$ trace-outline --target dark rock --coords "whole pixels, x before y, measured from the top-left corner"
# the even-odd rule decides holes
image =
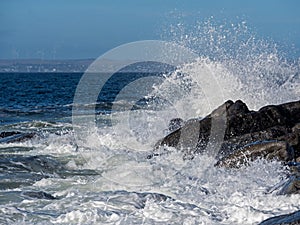
[[[227,128],[226,132],[225,139],[227,139],[245,134],[250,133],[261,131],[275,126],[283,126],[290,127],[295,124],[292,124],[289,118],[293,115],[288,114],[281,106],[268,106],[261,108],[258,112],[253,111],[246,113],[232,114],[227,116]]]
[[[282,181],[270,189],[268,192],[269,193],[273,192],[279,189],[279,190],[277,193],[277,195],[285,195],[296,194],[300,194],[300,163],[294,162],[290,162],[287,164],[290,168],[290,172],[285,180]]]
[[[297,157],[300,162],[300,143],[299,139],[300,133],[300,101],[291,102],[279,105],[272,105],[266,106],[257,111],[250,111],[245,103],[240,100],[234,102],[229,100],[215,110],[203,119],[191,119],[184,123],[183,126],[169,134],[155,145],[155,150],[162,146],[168,146],[173,147],[184,152],[185,155],[191,155],[204,152],[208,143],[214,139],[213,132],[221,137],[217,146],[221,146],[216,157],[220,160],[219,165],[232,165],[235,163],[229,163],[230,159],[237,163],[241,161],[241,155],[246,152],[248,157],[252,160],[258,157],[275,158],[285,161],[293,160]]]
[[[287,142],[281,141],[266,141],[262,142],[256,142],[246,145],[242,148],[223,158],[216,163],[216,166],[233,167],[237,168],[248,163],[250,161],[252,161],[258,158],[275,159],[283,161],[289,161],[294,159],[294,152]]]
[[[296,211],[296,212],[288,214],[277,216],[273,217],[263,221],[258,225],[276,225],[280,224],[291,225],[299,225],[300,223],[300,211]]]
[[[299,162],[300,162],[300,123],[297,123],[292,129],[292,133],[288,135],[287,136],[287,140],[291,145],[294,148],[296,161]]]
[[[249,113],[250,111],[245,103],[240,100],[237,100],[235,103],[231,102],[230,101],[230,105],[227,111],[228,115],[233,115]]]
[[[276,127],[269,128],[264,130],[246,134],[228,139],[229,140],[224,140],[221,146],[217,159],[220,159],[229,155],[233,153],[238,150],[242,149],[248,145],[250,144],[268,141],[274,141],[278,140],[281,141],[281,140],[285,141],[284,137],[287,133],[288,132],[286,127],[280,126],[274,126]]]
[[[25,196],[32,198],[43,199],[52,200],[59,199],[55,197],[48,193],[41,191],[26,191],[22,193]]]
[[[154,146],[157,148],[160,146],[167,146],[174,147],[180,150],[185,150],[189,149],[195,152],[200,151],[205,149],[209,139],[212,122],[212,118],[215,120],[222,118],[228,109],[233,103],[232,101],[227,101],[222,105],[215,110],[209,115],[202,119],[191,119],[186,122],[182,127],[171,133],[161,140]]]

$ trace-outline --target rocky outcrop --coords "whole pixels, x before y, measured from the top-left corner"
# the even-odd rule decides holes
[[[192,155],[204,152],[208,152],[210,148],[206,148],[209,142],[215,143],[213,139],[216,134],[222,136],[220,144],[215,142],[216,146],[220,146],[216,155],[218,160],[217,165],[220,166],[237,167],[244,164],[249,160],[253,160],[259,157],[263,157],[269,159],[278,159],[284,161],[300,161],[300,101],[291,102],[279,105],[269,105],[264,107],[257,111],[253,111],[249,110],[246,104],[240,100],[234,102],[229,100],[215,110],[209,115],[202,119],[193,119],[183,122],[179,119],[171,121],[172,132],[157,143],[155,147],[157,149],[162,146],[170,146],[182,151],[187,155]],[[173,124],[176,125],[174,130]]]
[[[276,225],[280,224],[289,225],[295,225],[300,224],[300,211],[296,211],[296,212],[284,215],[276,216],[265,220],[258,225]]]
[[[22,194],[22,195],[30,198],[44,199],[51,200],[55,200],[60,198],[55,197],[52,195],[43,191],[24,191]]]
[[[210,151],[216,151],[214,155],[217,160],[216,166],[234,168],[238,168],[257,158],[274,159],[285,162],[290,169],[288,176],[278,184],[268,190],[267,193],[271,193],[275,191],[279,195],[300,194],[300,101],[291,102],[279,105],[272,105],[266,106],[256,111],[251,111],[244,102],[239,100],[235,102],[229,100],[215,110],[209,115],[202,119],[192,119],[187,121],[183,121],[177,118],[170,121],[169,129],[170,133],[156,144],[154,154],[147,157],[149,158],[162,154],[167,150],[166,146],[173,147],[184,153],[184,157],[191,159],[195,154],[204,153],[210,154]],[[300,210],[293,213],[270,218],[260,223],[260,225],[291,224],[300,224]],[[157,150],[163,150],[161,153]]]

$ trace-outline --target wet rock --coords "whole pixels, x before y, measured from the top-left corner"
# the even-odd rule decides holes
[[[240,100],[237,100],[234,104],[231,100],[230,103],[230,105],[227,110],[228,115],[231,116],[229,115],[245,114],[250,112],[250,111],[245,103]]]
[[[288,175],[286,179],[277,184],[268,191],[268,193],[275,192],[273,191],[280,190],[278,191],[277,191],[277,195],[285,195],[296,194],[300,194],[300,163],[294,162],[289,162],[287,165],[289,166],[290,170]]]
[[[285,195],[296,194],[300,194],[300,176],[296,175],[291,175],[288,180],[287,180],[282,188],[278,193],[278,195]]]
[[[26,191],[22,193],[24,196],[32,198],[43,199],[52,200],[59,199],[55,197],[48,193],[41,191]]]
[[[297,162],[300,162],[300,123],[297,123],[292,129],[292,134],[291,132],[288,136],[287,134],[287,140],[291,145],[294,148],[295,152],[295,157]]]
[[[215,110],[209,115],[202,119],[191,119],[185,122],[185,123],[182,127],[171,133],[161,140],[156,143],[155,148],[162,146],[167,146],[174,147],[180,150],[185,150],[190,149],[194,152],[200,151],[205,149],[209,139],[212,122],[212,117],[216,120],[220,118],[222,119],[224,115],[228,109],[233,103],[232,101],[227,101],[222,105]]]
[[[247,162],[241,157],[246,155],[246,158],[253,160],[258,157],[262,157],[270,159],[277,159],[285,161],[293,161],[296,157],[300,162],[300,144],[299,140],[300,134],[300,101],[291,102],[279,105],[269,105],[264,107],[257,111],[253,111],[249,110],[246,104],[240,100],[234,102],[229,100],[215,110],[203,119],[192,119],[187,121],[179,128],[166,136],[155,145],[155,149],[165,146],[173,147],[184,152],[185,155],[191,155],[204,152],[209,141],[213,137],[212,132],[220,132],[216,135],[222,135],[220,146],[217,156],[219,160],[218,165],[234,166],[235,163],[242,163]]]
[[[278,216],[273,217],[263,221],[258,225],[276,225],[280,224],[291,225],[295,225],[300,224],[300,211],[297,211],[292,213]]]
[[[283,161],[289,161],[294,159],[294,153],[293,148],[291,148],[287,142],[281,141],[265,141],[261,142],[255,142],[244,146],[244,147],[221,159],[216,163],[216,166],[233,167],[237,168],[248,163],[250,161],[252,161],[258,158],[263,158],[272,160],[275,159]]]
[[[269,128],[264,130],[246,134],[228,139],[229,140],[224,140],[221,146],[217,159],[220,159],[229,155],[233,153],[238,150],[240,150],[244,148],[248,145],[261,142],[281,140],[285,141],[283,137],[288,133],[287,128],[282,126],[274,126],[276,127]]]

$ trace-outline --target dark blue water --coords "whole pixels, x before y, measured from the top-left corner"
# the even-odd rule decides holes
[[[130,112],[130,123],[123,123],[128,117],[123,111],[110,114],[116,98],[124,87],[139,78],[161,74],[123,72],[114,74],[99,91],[96,107],[96,120],[106,122],[111,115],[119,123],[115,126],[103,126],[94,133],[87,133],[85,143],[81,146],[76,141],[72,124],[72,114],[73,100],[77,85],[83,74],[79,73],[0,73],[0,224],[56,224],[255,224],[271,216],[299,210],[299,197],[295,196],[281,198],[265,194],[265,190],[276,184],[283,174],[281,165],[277,162],[267,163],[259,161],[241,171],[231,171],[211,167],[210,175],[206,176],[206,169],[212,165],[210,159],[200,156],[196,159],[183,161],[180,154],[170,154],[150,162],[146,157],[154,144],[162,137],[169,120],[173,117],[173,110],[137,110]],[[226,84],[230,86],[230,97],[248,99],[247,103],[263,105],[271,98],[275,103],[285,97],[289,100],[298,98],[299,76],[291,69],[281,75],[291,77],[279,90],[277,82],[273,84],[265,81],[271,81],[273,76],[258,80],[244,79],[244,73],[240,74],[242,89],[232,89],[237,86],[231,77],[220,77],[228,71],[220,71],[220,67],[211,67],[226,91]],[[190,96],[190,85],[181,87],[176,81],[185,77],[179,75],[166,77],[167,84],[158,85],[158,90],[163,93],[162,97],[184,94],[182,99],[178,98],[178,108],[184,112],[195,111],[207,107],[207,102],[201,98],[201,87],[195,86]],[[195,64],[196,73],[191,73],[190,79],[203,74],[202,67]],[[137,106],[146,105],[149,99],[138,96]],[[85,108],[88,113],[78,114],[79,118],[90,117],[90,105]],[[133,96],[127,95],[125,100],[129,101],[138,95],[132,89]],[[102,75],[90,74],[98,79]],[[240,70],[231,72],[236,76]],[[203,193],[203,189],[208,190],[207,194]],[[183,74],[190,74],[188,69]],[[180,88],[187,92],[179,92]]]
[[[1,81],[0,84],[0,123],[3,124],[12,123],[31,120],[51,120],[60,119],[71,115],[71,105],[76,88],[77,85],[82,75],[81,73],[2,73],[0,76]]]
[[[0,124],[7,124],[34,120],[53,121],[70,121],[73,100],[77,85],[84,73],[0,73]],[[99,112],[109,112],[111,109],[111,104],[122,89],[129,83],[142,77],[153,76],[153,73],[116,73],[106,82],[99,94],[96,110]],[[95,74],[90,75],[98,77],[96,78],[101,80],[101,75]]]
[[[72,135],[72,111],[74,95],[78,84],[84,73],[0,73],[0,146],[0,190],[22,186],[26,186],[37,180],[47,177],[52,177],[56,167],[60,168],[54,174],[65,173],[69,173],[64,170],[62,164],[51,157],[40,155],[26,155],[31,151],[40,151],[39,143],[47,143],[49,139],[54,140],[66,137],[65,143],[71,146],[71,152],[77,148]],[[97,114],[110,114],[113,102],[120,91],[128,84],[139,78],[156,75],[159,76],[162,74],[144,73],[127,73],[121,72],[112,75],[99,92],[99,94],[95,109]],[[101,74],[88,74],[98,80],[101,79]],[[23,144],[25,141],[29,141],[30,148]],[[106,123],[101,118],[99,123]],[[17,164],[27,165],[25,166],[18,166]],[[32,147],[31,142],[35,143]],[[19,147],[20,143],[23,147]]]

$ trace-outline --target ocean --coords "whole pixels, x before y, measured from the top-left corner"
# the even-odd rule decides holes
[[[201,57],[194,62],[164,73],[147,73],[119,72],[101,89],[94,105],[73,101],[84,73],[0,73],[0,224],[186,224],[256,224],[270,217],[300,210],[298,195],[284,196],[268,192],[271,188],[286,178],[287,168],[279,162],[259,159],[239,169],[214,168],[215,159],[205,155],[198,155],[192,160],[184,160],[182,153],[170,148],[170,153],[148,159],[156,142],[168,133],[168,124],[171,119],[179,117],[185,120],[192,118],[202,118],[228,99],[242,99],[251,109],[256,110],[265,105],[299,100],[299,79],[300,65],[299,60],[287,60],[271,47],[259,42],[250,42],[241,42],[233,57],[229,57],[223,48],[206,49]],[[91,74],[95,82],[88,84],[87,91],[103,78],[103,74]],[[84,121],[92,121],[88,118],[92,118],[93,126],[86,125]],[[215,82],[209,85],[212,73]],[[82,132],[79,139],[75,132]],[[218,53],[216,58],[210,56],[214,53]],[[186,40],[179,40],[181,44]]]

